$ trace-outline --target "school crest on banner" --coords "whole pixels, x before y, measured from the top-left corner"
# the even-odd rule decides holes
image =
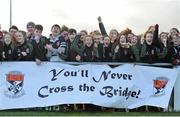
[[[11,71],[7,74],[6,75],[6,86],[5,95],[8,97],[12,98],[16,98],[22,96],[24,93],[23,86],[24,78],[24,74],[23,76],[22,72],[18,71]]]
[[[164,77],[158,77],[154,80],[153,84],[154,82],[153,86],[154,90],[154,95],[152,96],[158,96],[165,95],[165,89],[166,85],[168,82],[168,78]]]

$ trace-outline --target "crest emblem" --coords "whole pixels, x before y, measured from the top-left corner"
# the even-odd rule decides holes
[[[7,89],[5,93],[8,97],[15,97],[13,98],[21,96],[24,94],[23,86],[24,78],[24,74],[23,76],[22,72],[18,71],[11,71],[7,74],[6,75],[6,85]]]
[[[154,80],[153,81],[153,87],[154,91],[153,89],[154,96],[166,95],[165,94],[165,89],[166,85],[168,82],[168,78],[164,77],[158,77]]]

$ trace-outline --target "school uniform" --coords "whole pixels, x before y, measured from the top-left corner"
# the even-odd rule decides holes
[[[174,46],[172,49],[172,64],[175,65],[180,65],[180,62],[177,61],[180,61],[180,45],[177,46]]]
[[[113,60],[117,62],[130,62],[135,61],[135,58],[132,52],[130,47],[126,47],[120,46],[117,52],[115,52],[113,56]]]
[[[112,46],[111,42],[108,46],[104,46],[104,44],[100,43],[98,46],[98,47],[99,61],[104,62],[111,62],[112,60],[113,53],[112,50]]]
[[[48,59],[46,55],[47,53],[47,48],[46,50],[45,46],[48,42],[47,43],[47,38],[45,36],[41,36],[39,40],[39,42],[37,42],[34,38],[31,42],[31,43],[33,47],[33,54],[34,60],[37,59],[41,60],[42,61],[48,61]]]
[[[107,36],[107,33],[103,23],[101,23],[103,22],[99,23],[99,28],[101,32],[101,33],[103,36]]]
[[[75,57],[78,55],[81,56],[81,60],[79,61],[82,61],[84,49],[85,49],[85,45],[83,43],[80,39],[81,36],[80,35],[76,35],[76,36],[72,43],[70,48],[72,49],[70,50],[73,50],[75,54],[74,53],[72,58],[71,56],[71,60],[72,60],[76,61]],[[72,53],[73,52],[70,52],[70,56]],[[73,59],[73,57],[74,57],[74,58]]]
[[[60,45],[58,49],[58,54],[59,58],[63,60],[63,61],[67,61],[68,60],[69,52],[70,44],[70,40],[67,40],[67,41],[63,39],[62,41],[61,39]]]
[[[155,26],[155,31],[153,33],[153,45],[157,47],[158,47],[162,46],[160,45],[159,36],[158,37],[159,33],[159,25],[157,23]]]
[[[132,45],[131,48],[132,53],[135,58],[134,57],[134,62],[140,62],[140,45]]]
[[[153,45],[148,45],[145,43],[141,45],[141,51],[140,58],[142,62],[146,63],[150,63],[151,64],[157,62],[158,57],[157,56],[157,48]]]
[[[50,52],[50,61],[63,61],[67,60],[68,56],[69,46],[68,42],[69,44],[69,42],[65,40],[63,36],[60,35],[55,39],[50,38],[49,42],[52,46],[53,48]]]
[[[160,45],[157,49],[157,54],[158,58],[157,62],[160,63],[170,63],[171,61],[171,55],[172,57],[171,53],[172,49],[169,47],[167,46],[166,48],[161,42]]]
[[[12,43],[11,43],[8,45],[7,46],[4,42],[3,51],[3,57],[4,55],[3,60],[6,61],[13,61],[15,58],[15,51],[14,48],[15,50],[15,45]]]
[[[98,56],[98,52],[97,48],[96,48],[92,45],[91,47],[85,46],[85,48],[83,52],[83,61],[86,62],[93,62],[97,61]]]
[[[34,34],[30,34],[27,38],[29,42],[30,43],[34,40],[35,36]]]
[[[15,60],[20,61],[33,61],[34,60],[33,57],[34,59],[33,54],[33,47],[30,43],[26,43],[26,42],[22,44],[17,43],[15,47]],[[23,56],[22,52],[24,52],[28,55],[24,56]]]

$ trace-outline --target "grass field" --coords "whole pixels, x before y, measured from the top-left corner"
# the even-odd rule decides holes
[[[5,111],[0,111],[0,116],[180,116],[180,112],[55,112],[39,111],[33,111],[17,110],[7,110]]]

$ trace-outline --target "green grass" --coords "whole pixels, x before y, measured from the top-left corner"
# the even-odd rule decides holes
[[[17,110],[7,110],[5,111],[0,111],[0,116],[180,116],[180,112],[55,112],[39,111],[33,111]]]

